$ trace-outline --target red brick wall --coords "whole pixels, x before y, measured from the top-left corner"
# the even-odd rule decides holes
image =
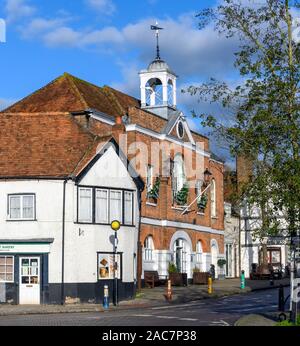
[[[155,250],[170,250],[170,243],[173,236],[179,229],[169,227],[165,227],[155,226],[143,224],[141,227],[141,241],[143,245],[145,240],[148,236],[152,236],[154,244]],[[192,251],[196,252],[196,245],[198,241],[201,241],[203,250],[203,252],[208,253],[211,251],[211,240],[214,239],[218,242],[218,245],[220,254],[224,254],[224,237],[220,235],[216,234],[211,234],[203,232],[197,232],[193,230],[186,229],[185,232],[187,232],[191,239],[193,248]]]

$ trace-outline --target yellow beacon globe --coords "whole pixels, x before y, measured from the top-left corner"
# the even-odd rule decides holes
[[[118,231],[120,229],[121,225],[119,221],[116,220],[111,223],[111,227],[114,231]]]

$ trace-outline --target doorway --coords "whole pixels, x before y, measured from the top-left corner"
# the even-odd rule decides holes
[[[174,244],[175,263],[177,268],[180,273],[187,273],[187,256],[186,241],[182,239],[177,239]]]
[[[40,304],[40,257],[20,257],[20,273],[19,304],[24,305],[36,305]]]

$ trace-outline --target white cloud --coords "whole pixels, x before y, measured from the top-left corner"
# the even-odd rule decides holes
[[[36,8],[30,5],[27,0],[6,0],[5,7],[5,11],[7,16],[6,19],[7,23],[11,23],[24,17],[28,17],[34,14],[36,10]]]
[[[46,44],[50,46],[72,46],[74,47],[78,45],[82,37],[81,33],[77,32],[72,29],[68,27],[63,26],[63,27],[56,28],[55,30],[48,32],[44,35],[43,39]]]
[[[130,62],[128,63],[124,61],[118,61],[117,63],[120,69],[123,81],[124,82],[113,82],[111,83],[112,87],[123,92],[135,97],[140,98],[139,77],[138,73],[139,69],[138,65],[134,62]]]
[[[23,38],[35,38],[35,37],[46,33],[52,30],[54,30],[63,26],[68,20],[67,18],[59,18],[51,19],[39,18],[35,18],[30,21],[28,25],[21,27],[21,33]]]
[[[110,45],[114,44],[118,44],[122,43],[123,38],[119,31],[113,27],[107,27],[101,30],[87,31],[89,30],[75,30],[70,27],[62,26],[50,31],[46,33],[42,32],[39,32],[44,43],[48,46],[54,47],[65,46],[80,48],[96,45],[99,47],[106,44]]]
[[[193,14],[190,13],[173,19],[170,18],[159,20],[160,25],[165,28],[161,35],[161,55],[179,75],[185,78],[191,76],[201,78],[224,76],[228,71],[232,70],[234,58],[233,52],[236,50],[237,45],[236,41],[223,38],[210,26],[203,29],[199,30]],[[136,61],[130,61],[137,66],[145,67],[155,55],[155,39],[153,33],[150,29],[150,25],[156,20],[148,17],[137,22],[128,24],[122,28],[110,26],[104,27],[100,29],[92,29],[88,28],[76,29],[57,19],[49,20],[36,19],[31,22],[29,26],[23,28],[23,32],[31,32],[46,45],[53,47],[66,46],[77,48],[86,48],[90,47],[117,53],[138,51],[138,56]]]
[[[102,14],[111,15],[115,13],[116,9],[116,7],[112,0],[86,0],[87,4],[93,9]]]

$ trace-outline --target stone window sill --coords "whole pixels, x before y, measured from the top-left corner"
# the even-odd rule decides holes
[[[188,206],[181,207],[177,206],[178,207],[173,206],[172,209],[173,210],[180,211],[184,211]]]
[[[146,202],[146,205],[149,206],[153,207],[157,207],[157,204],[149,202]]]

